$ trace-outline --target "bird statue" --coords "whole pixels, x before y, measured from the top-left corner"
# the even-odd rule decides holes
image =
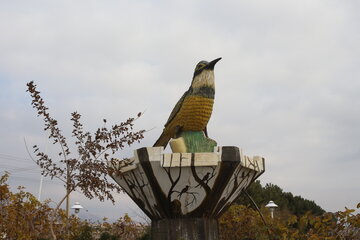
[[[171,138],[179,137],[179,133],[190,131],[197,132],[202,131],[207,138],[207,131],[206,127],[212,113],[215,92],[214,71],[214,65],[222,58],[218,58],[210,62],[200,61],[196,66],[190,88],[184,93],[175,106],[170,115],[168,120],[165,125],[162,133],[158,140],[155,142],[154,147],[162,146],[165,148]]]

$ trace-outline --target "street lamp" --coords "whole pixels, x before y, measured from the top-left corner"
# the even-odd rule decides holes
[[[276,205],[273,201],[269,201],[269,202],[265,207],[269,208],[270,210],[272,220],[274,217],[274,211],[276,207],[277,209],[278,205]]]
[[[75,216],[76,215],[79,213],[80,209],[84,208],[78,203],[80,202],[75,202],[75,203],[71,208],[72,210],[73,208],[75,212]]]

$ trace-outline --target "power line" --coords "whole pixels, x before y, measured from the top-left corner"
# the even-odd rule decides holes
[[[17,161],[21,161],[25,162],[25,161],[27,162],[32,160],[28,158],[19,157],[6,154],[0,153],[0,159],[13,160]]]
[[[31,166],[23,166],[23,164],[20,168],[17,164],[17,166],[14,166],[14,162],[13,164],[2,163],[1,161],[0,166],[1,168],[6,169],[1,171],[0,172],[4,172],[6,171],[10,173],[14,173],[24,171],[32,171],[38,169],[40,168],[32,163]],[[29,163],[31,163],[30,161]]]
[[[0,166],[4,167],[17,168],[20,166],[18,165],[23,166],[26,164],[21,164],[21,165],[17,163],[11,162],[7,162],[3,163],[5,162],[0,162]],[[33,164],[30,165],[34,166]]]
[[[27,171],[27,172],[36,170],[37,168],[36,169],[33,167],[29,167],[27,168],[20,168],[7,170],[1,171],[4,172],[9,172],[10,174],[14,174],[22,172]],[[38,173],[39,173],[39,171],[35,171]]]
[[[9,178],[10,182],[12,178],[19,179],[32,180],[37,182],[39,181],[39,177],[37,176],[38,177],[33,176],[35,177],[19,176],[15,176],[11,175]],[[54,181],[50,179],[47,179],[43,181],[48,182],[59,184],[61,184],[61,182],[54,182]]]

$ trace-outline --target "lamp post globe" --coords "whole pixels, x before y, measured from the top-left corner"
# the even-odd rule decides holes
[[[277,209],[278,205],[277,205],[271,200],[269,202],[265,207],[269,208],[270,210],[272,220],[274,217],[274,211],[276,207]]]
[[[73,208],[76,215],[79,213],[80,209],[84,208],[80,205],[80,203],[79,202],[75,202],[75,203],[71,208],[72,210]]]

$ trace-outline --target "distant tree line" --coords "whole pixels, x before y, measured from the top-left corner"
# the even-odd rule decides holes
[[[259,207],[264,206],[271,200],[275,202],[279,206],[279,210],[283,212],[287,211],[292,214],[297,216],[301,216],[308,212],[309,212],[313,215],[317,216],[321,215],[325,213],[324,209],[323,209],[313,201],[305,199],[300,196],[295,196],[289,192],[285,192],[278,186],[274,184],[268,183],[263,187],[259,181],[256,181],[252,184],[251,184],[247,190],[248,193],[253,199]],[[242,194],[235,204],[249,206],[254,209],[253,205],[249,198],[244,194]]]

